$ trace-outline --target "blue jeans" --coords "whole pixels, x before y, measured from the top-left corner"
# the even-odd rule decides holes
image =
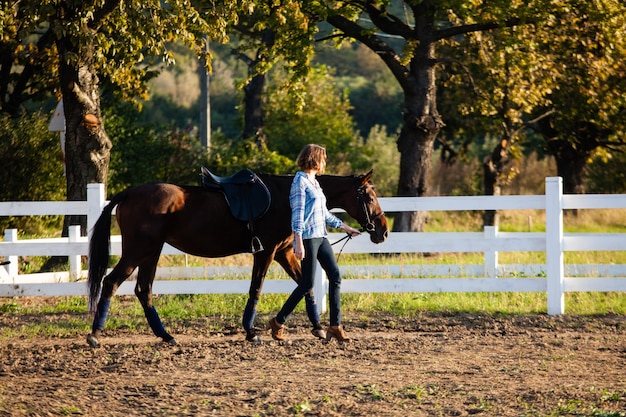
[[[341,277],[338,265],[330,243],[327,238],[314,238],[302,240],[305,252],[305,256],[301,263],[302,269],[302,278],[285,303],[276,317],[278,323],[284,324],[289,316],[303,297],[313,288],[314,280],[318,261],[327,275],[329,282],[329,296],[330,326],[340,325],[341,321],[340,293],[341,281]]]

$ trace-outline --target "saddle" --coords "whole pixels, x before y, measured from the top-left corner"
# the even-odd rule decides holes
[[[264,249],[259,239],[254,233],[253,222],[263,216],[269,208],[271,201],[271,196],[269,190],[263,182],[254,172],[249,169],[243,169],[228,177],[221,177],[214,174],[207,168],[203,166],[201,169],[201,184],[204,189],[215,191],[219,191],[223,193],[231,213],[235,218],[241,221],[247,221],[252,235],[251,250],[253,254]]]

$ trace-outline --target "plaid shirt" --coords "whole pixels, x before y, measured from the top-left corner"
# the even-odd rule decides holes
[[[326,205],[326,198],[317,180],[310,181],[306,173],[298,171],[295,176],[291,186],[290,194],[289,198],[292,211],[291,224],[293,232],[297,235],[301,235],[303,239],[307,239],[323,237],[327,237],[326,225],[335,228],[341,228],[343,222],[329,211]]]

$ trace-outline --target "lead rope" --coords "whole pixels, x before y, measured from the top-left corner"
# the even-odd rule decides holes
[[[346,233],[346,236],[332,243],[331,242],[331,246],[341,242],[341,241],[346,240],[342,246],[337,256],[337,264],[345,246],[352,237],[350,234]],[[362,227],[360,230],[361,233],[368,231],[366,227]]]
[[[332,243],[331,246],[341,242],[341,241],[346,240],[342,246],[338,254],[336,260],[338,264],[339,260],[339,259],[344,248],[348,241],[352,239],[352,237],[350,234],[346,233],[346,236],[345,236],[337,241]]]

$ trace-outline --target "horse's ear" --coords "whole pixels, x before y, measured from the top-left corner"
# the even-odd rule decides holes
[[[363,175],[361,175],[359,176],[360,186],[363,186],[367,184],[370,180],[373,173],[373,169],[370,170],[370,171]]]

